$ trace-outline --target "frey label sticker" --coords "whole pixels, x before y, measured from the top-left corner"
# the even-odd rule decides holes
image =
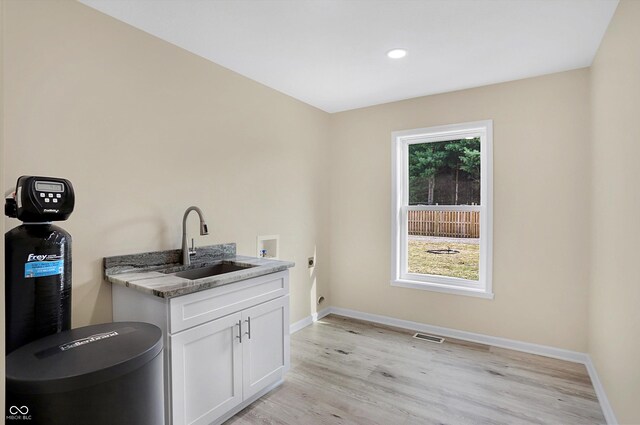
[[[29,254],[27,261],[25,264],[25,271],[24,278],[31,278],[53,276],[63,274],[64,270],[64,261],[61,255],[41,255]]]

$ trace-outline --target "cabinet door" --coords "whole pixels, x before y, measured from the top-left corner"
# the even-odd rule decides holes
[[[242,401],[242,349],[238,337],[242,331],[239,325],[242,315],[238,312],[171,336],[171,352],[173,425],[208,424],[238,404]]]
[[[289,297],[285,296],[242,311],[243,326],[245,333],[242,344],[243,356],[243,389],[244,399],[249,398],[261,390],[281,379],[284,373],[289,366]]]

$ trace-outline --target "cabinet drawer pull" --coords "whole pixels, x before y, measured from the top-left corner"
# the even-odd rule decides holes
[[[242,343],[242,320],[238,320],[238,321],[237,325],[239,329],[238,330],[238,335],[235,337],[238,338],[240,343]]]
[[[249,316],[246,321],[248,324],[248,332],[245,333],[248,335],[248,339],[251,339],[251,321]]]

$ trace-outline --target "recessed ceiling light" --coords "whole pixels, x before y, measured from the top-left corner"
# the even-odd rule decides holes
[[[395,59],[403,58],[407,55],[407,51],[405,49],[397,48],[391,50],[387,52],[387,56],[390,58]]]

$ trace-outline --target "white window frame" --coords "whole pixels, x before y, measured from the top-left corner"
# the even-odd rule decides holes
[[[392,139],[392,242],[391,286],[412,288],[493,299],[492,284],[492,227],[493,221],[492,212],[493,208],[492,195],[493,179],[492,156],[492,120],[480,121],[393,132]],[[463,211],[480,211],[480,243],[479,276],[478,281],[453,277],[434,275],[409,273],[407,260],[408,244],[407,219],[409,210],[426,211],[432,210]],[[440,206],[408,206],[409,189],[408,174],[408,146],[412,144],[435,142],[463,139],[469,137],[480,137],[481,157],[480,205]]]

